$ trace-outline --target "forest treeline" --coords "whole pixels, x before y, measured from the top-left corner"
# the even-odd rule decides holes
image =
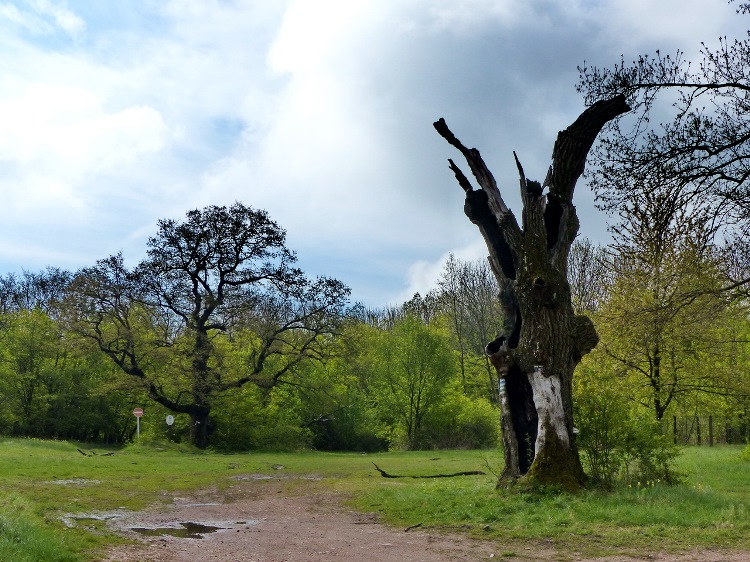
[[[73,273],[55,268],[0,276],[0,432],[5,435],[122,444],[135,438],[134,407],[143,407],[142,439],[171,439],[224,450],[316,448],[367,451],[401,448],[495,447],[499,442],[498,380],[483,348],[501,329],[503,321],[492,271],[484,261],[465,262],[450,256],[433,291],[397,306],[376,309],[348,303],[348,289],[332,279],[309,280],[293,266],[294,254],[285,248],[283,231],[262,212],[238,204],[189,212],[184,222],[160,221],[158,235],[149,240],[148,257],[132,270],[118,255]],[[605,480],[630,469],[632,462],[659,472],[673,454],[673,419],[716,419],[716,441],[746,438],[750,387],[750,329],[744,285],[734,282],[745,276],[745,262],[739,248],[717,243],[709,222],[674,213],[664,221],[666,194],[653,194],[622,214],[613,244],[603,248],[583,239],[574,244],[568,268],[575,308],[593,318],[601,341],[578,368],[574,382],[577,437],[590,473]],[[164,420],[174,413],[172,427]]]
[[[209,444],[223,450],[312,447],[328,450],[383,450],[388,448],[491,447],[498,441],[496,374],[483,353],[484,342],[499,320],[491,274],[484,264],[462,263],[452,258],[446,267],[439,290],[396,307],[370,309],[357,305],[341,309],[322,341],[301,351],[300,341],[309,329],[298,324],[276,345],[254,384],[222,386],[211,398]],[[94,283],[98,269],[90,268],[73,273],[49,267],[45,271],[6,275],[0,278],[0,395],[5,406],[0,414],[0,429],[4,435],[51,438],[117,444],[133,440],[135,431],[134,407],[143,407],[142,436],[190,441],[192,419],[178,414],[172,427],[165,425],[166,415],[176,412],[149,396],[150,381],[156,379],[160,393],[180,401],[191,389],[190,350],[179,340],[192,338],[189,329],[167,336],[168,326],[153,326],[154,318],[142,310],[128,318],[127,334],[115,333],[112,319],[98,328],[110,350],[130,337],[146,349],[126,362],[139,361],[157,374],[147,379],[129,374],[101,348],[95,337],[88,336],[80,329],[79,298],[71,296],[84,284]],[[289,318],[279,321],[277,308],[256,306],[252,312],[267,318],[239,317],[212,337],[212,377],[237,380],[257,369],[257,356],[270,332],[277,332]],[[121,299],[115,308],[126,308],[121,295],[111,299]],[[168,345],[154,338],[161,336],[172,340]]]

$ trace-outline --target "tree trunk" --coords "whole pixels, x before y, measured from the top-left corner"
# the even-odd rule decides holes
[[[499,297],[503,311],[503,332],[485,348],[498,374],[505,466],[501,482],[524,476],[533,485],[557,485],[575,489],[583,483],[584,475],[575,441],[573,422],[572,378],[576,365],[599,341],[592,322],[586,317],[574,315],[567,275],[568,253],[580,227],[573,202],[574,186],[583,171],[586,157],[598,133],[607,122],[630,109],[622,95],[596,103],[585,111],[569,128],[559,133],[553,150],[552,163],[543,185],[527,179],[517,157],[516,163],[520,178],[523,211],[521,227],[503,200],[494,178],[476,149],[467,149],[451,132],[442,118],[434,124],[437,131],[465,157],[481,189],[475,191],[468,179],[451,159],[449,165],[466,194],[465,213],[480,229],[489,250],[489,261],[500,289]]]
[[[190,407],[191,425],[190,436],[192,444],[201,449],[206,448],[209,443],[210,431],[209,418],[210,408],[208,398],[211,390],[209,382],[210,374],[209,361],[212,345],[204,325],[200,321],[196,320],[199,326],[195,334],[192,366],[193,388],[193,403]]]
[[[190,416],[191,420],[190,433],[190,439],[192,444],[200,449],[205,449],[209,444],[211,430],[210,417],[209,415],[210,411],[207,407],[198,407],[191,409]]]

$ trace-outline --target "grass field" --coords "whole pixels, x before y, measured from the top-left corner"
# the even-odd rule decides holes
[[[594,490],[573,494],[494,490],[495,473],[500,469],[501,456],[498,452],[464,451],[396,452],[370,455],[303,452],[299,453],[254,453],[227,455],[134,445],[110,455],[83,456],[72,443],[30,440],[0,440],[0,472],[4,483],[0,499],[0,559],[19,562],[96,560],[107,544],[120,539],[99,529],[97,533],[65,528],[64,516],[123,508],[135,510],[170,502],[174,496],[212,487],[230,493],[236,475],[252,473],[278,474],[272,465],[283,465],[285,475],[317,475],[317,480],[288,478],[285,482],[288,493],[297,494],[310,487],[350,492],[353,506],[364,511],[377,511],[385,521],[402,526],[414,525],[459,530],[477,537],[502,540],[510,549],[531,544],[551,545],[564,551],[581,551],[589,555],[637,552],[647,550],[685,550],[697,547],[750,549],[750,462],[740,459],[741,447],[688,448],[683,451],[678,468],[685,476],[685,485],[668,487],[654,481],[608,491]],[[484,470],[488,475],[438,479],[384,479],[374,470],[373,461],[389,473],[414,475]]]

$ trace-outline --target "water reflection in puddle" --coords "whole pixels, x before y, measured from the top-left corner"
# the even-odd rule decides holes
[[[167,535],[179,538],[185,538],[202,539],[203,535],[226,529],[225,527],[220,527],[191,522],[182,522],[180,527],[143,528],[131,528],[131,530],[146,536],[160,536]]]

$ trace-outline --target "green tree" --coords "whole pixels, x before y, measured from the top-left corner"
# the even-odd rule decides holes
[[[296,387],[301,397],[301,412],[305,425],[312,433],[314,446],[318,449],[372,451],[388,449],[388,431],[378,414],[379,391],[374,381],[377,377],[376,363],[378,343],[383,333],[381,329],[351,317],[347,320],[335,341],[331,342],[333,348],[328,359],[323,362],[308,363],[305,369],[312,371],[299,380]]]
[[[121,443],[127,434],[132,409],[140,390],[112,385],[113,370],[111,364],[103,363],[100,352],[92,350],[71,334],[64,331],[60,324],[38,307],[31,310],[22,309],[2,315],[4,329],[0,333],[0,395],[5,405],[0,428],[3,432],[42,438],[75,439],[80,441],[99,440]]]
[[[39,426],[46,410],[48,396],[53,386],[52,380],[56,375],[56,362],[59,352],[58,345],[58,332],[55,324],[44,311],[38,310],[22,310],[4,315],[3,320],[5,327],[0,334],[0,344],[2,352],[2,363],[0,363],[0,385],[6,406],[16,413],[16,427],[14,431],[31,436],[41,430]]]
[[[376,391],[379,411],[384,418],[392,418],[403,431],[407,448],[418,448],[423,423],[430,412],[442,400],[444,391],[454,372],[455,367],[449,345],[444,335],[431,326],[427,326],[414,316],[406,316],[395,324],[392,330],[383,333],[377,348],[376,372],[369,386]]]
[[[185,221],[160,220],[157,235],[149,239],[147,257],[132,272],[124,266],[122,256],[113,256],[79,272],[71,286],[69,308],[72,325],[78,333],[92,340],[123,372],[139,380],[151,399],[173,412],[189,414],[191,420],[191,442],[200,447],[208,446],[212,425],[210,416],[215,396],[250,383],[271,388],[298,363],[321,351],[321,344],[336,330],[350,291],[337,280],[325,278],[309,281],[300,270],[290,267],[296,258],[285,246],[285,232],[263,212],[235,202],[230,208],[214,206],[188,212]],[[253,334],[244,353],[246,363],[240,372],[229,370],[217,347],[217,342],[241,331]]]
[[[638,209],[651,192],[662,199],[660,214],[650,214],[654,248],[666,225],[676,226],[676,213],[686,215],[684,240],[694,239],[692,247],[670,248],[671,238],[667,237],[661,272],[653,267],[643,278],[651,304],[639,293],[631,293],[641,309],[634,320],[641,323],[646,312],[650,319],[641,325],[643,341],[639,359],[621,347],[617,352],[622,366],[640,373],[650,392],[649,401],[658,418],[676,401],[682,414],[715,405],[717,396],[729,403],[741,404],[745,390],[743,337],[734,334],[746,314],[747,284],[749,279],[747,239],[750,197],[750,122],[748,118],[750,83],[750,35],[737,39],[721,37],[717,47],[703,43],[697,60],[689,60],[681,50],[672,55],[658,51],[602,68],[583,65],[578,86],[587,103],[595,103],[601,96],[624,95],[634,111],[607,124],[592,154],[597,164],[589,178],[603,209],[626,212]],[[717,241],[714,235],[720,226],[719,239],[730,241],[728,256],[714,248],[708,253],[700,245]],[[612,324],[614,341],[629,333],[626,320]],[[737,12],[750,13],[750,3],[740,1]],[[697,237],[689,225],[698,218],[702,224]],[[635,272],[644,270],[628,259]],[[709,236],[705,236],[705,226],[710,225]],[[659,254],[650,251],[651,260]],[[623,311],[628,303],[620,302]]]
[[[712,243],[716,230],[712,215],[701,205],[694,206],[695,199],[685,200],[683,191],[669,183],[634,195],[621,211],[621,223],[614,228],[617,239],[613,246],[612,283],[608,298],[597,316],[603,349],[618,362],[622,375],[633,375],[633,394],[653,410],[656,420],[661,420],[672,403],[681,395],[699,392],[725,392],[738,391],[743,381],[728,376],[729,363],[716,361],[732,344],[732,337],[726,332],[733,322],[732,315],[743,312],[737,304],[731,305],[723,292],[728,282],[722,254]]]
[[[484,261],[466,262],[457,259],[451,254],[441,274],[437,298],[442,309],[449,319],[451,335],[458,355],[462,385],[465,393],[472,393],[473,387],[479,384],[482,390],[481,395],[487,397],[492,403],[497,404],[499,400],[497,374],[485,351],[485,345],[501,332],[503,323],[502,312],[497,296],[497,285],[488,264]],[[478,380],[471,375],[476,371],[482,378]]]

